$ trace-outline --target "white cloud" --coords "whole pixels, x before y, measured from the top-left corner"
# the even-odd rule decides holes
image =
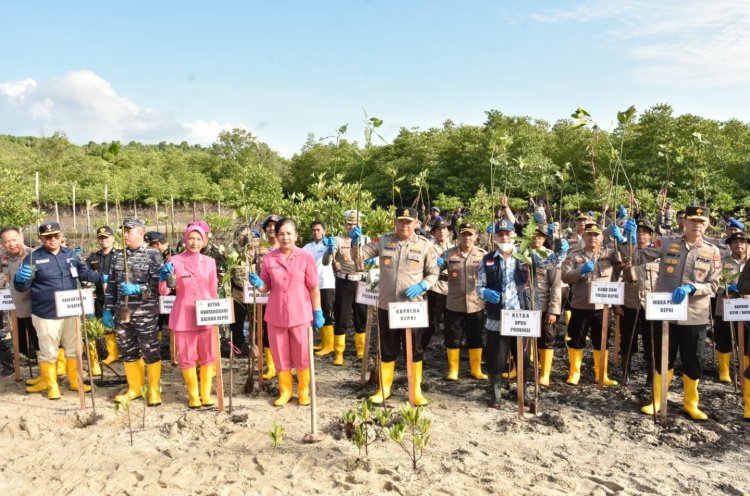
[[[78,70],[44,81],[26,80],[0,82],[0,133],[32,135],[49,134],[55,131],[64,131],[73,142],[103,141],[118,140],[125,142],[133,140],[151,143],[163,141],[199,143],[206,145],[214,142],[219,132],[236,126],[210,121],[198,120],[188,123],[182,123],[165,113],[139,105],[128,97],[118,93],[108,81],[91,71]]]
[[[696,0],[665,0],[658,2],[616,0],[611,1],[596,0],[580,4],[570,9],[533,14],[530,19],[543,23],[560,23],[608,21],[615,25],[610,32],[633,60],[639,63],[633,75],[643,83],[706,88],[745,85],[750,83],[750,31],[750,3],[745,0],[715,0],[711,2]]]

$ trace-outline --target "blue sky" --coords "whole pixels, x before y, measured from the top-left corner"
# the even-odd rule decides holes
[[[180,2],[5,2],[0,8],[0,133],[41,136],[63,129],[73,142],[135,140],[151,143],[167,141],[211,144],[221,129],[244,126],[287,158],[301,149],[309,132],[319,137],[331,135],[342,124],[349,123],[348,139],[361,141],[363,110],[384,120],[383,135],[391,140],[400,127],[430,128],[450,119],[457,123],[481,124],[488,109],[554,121],[568,116],[578,105],[585,108],[606,128],[618,111],[635,104],[639,111],[665,101],[679,113],[693,113],[716,119],[738,118],[750,123],[750,56],[750,3],[744,0],[580,1],[359,1],[279,2],[184,1]]]

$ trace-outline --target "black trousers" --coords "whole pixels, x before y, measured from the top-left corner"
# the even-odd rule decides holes
[[[721,353],[732,353],[732,334],[731,327],[734,327],[733,333],[734,335],[734,342],[738,343],[738,329],[737,322],[733,322],[730,328],[730,323],[725,321],[720,317],[715,317],[715,331],[714,335],[716,350]],[[750,323],[744,323],[743,327],[744,331],[746,349],[745,354],[748,354],[747,349],[750,349],[750,343],[748,343],[750,336]]]
[[[346,330],[351,326],[353,320],[355,332],[360,333],[364,332],[366,323],[367,315],[366,305],[356,303],[356,294],[359,281],[352,281],[336,277],[335,297],[333,307],[334,333],[336,335],[346,334]]]
[[[540,338],[538,340],[538,349],[553,349],[555,344],[556,338],[556,324],[548,324],[543,321],[542,324],[542,330]],[[545,319],[545,314],[542,314],[542,318]]]
[[[233,299],[234,315],[234,322],[230,326],[233,345],[241,349],[245,343],[244,324],[248,316],[248,306],[252,304],[245,304]]]
[[[335,289],[331,288],[326,289],[320,289],[321,304],[321,308],[323,312],[326,326],[334,324],[334,320],[333,309],[335,301]]]
[[[668,368],[673,370],[676,357],[679,350],[684,375],[693,380],[701,379],[703,370],[703,357],[705,350],[705,342],[707,331],[707,325],[678,325],[670,322],[669,330]],[[660,366],[661,362],[660,358],[662,350],[661,345],[661,322],[656,321],[654,328],[654,349],[656,370],[661,374]]]
[[[462,336],[466,335],[467,344],[469,349],[483,348],[484,315],[483,311],[469,313],[455,312],[446,309],[445,314],[445,331],[444,344],[446,348],[456,349],[461,347]]]
[[[589,335],[594,349],[599,351],[601,344],[601,338],[603,310],[595,310],[573,309],[568,329],[568,335],[571,339],[568,343],[568,347],[574,349],[585,349],[586,337]]]
[[[404,357],[406,352],[405,329],[390,329],[389,325],[388,310],[378,309],[378,326],[381,349],[381,357],[383,362],[391,362],[396,360],[403,350]],[[421,342],[422,328],[415,328],[411,330],[412,334],[412,360],[415,362],[422,361],[424,354]]]
[[[31,317],[17,319],[18,325],[19,352],[27,357],[39,350],[39,343],[37,333],[32,323]],[[31,350],[28,349],[30,345]]]
[[[433,335],[438,334],[440,324],[444,321],[446,302],[447,296],[431,291],[427,292],[429,326],[424,331],[422,335],[422,339],[421,343],[423,348],[427,348]]]
[[[508,355],[509,351],[517,364],[518,363],[517,350],[517,338],[510,336],[501,336],[500,331],[487,331],[487,342],[486,365],[490,375],[498,375],[505,369],[507,364]],[[529,353],[530,343],[528,339],[524,339],[524,347],[523,351],[524,359],[524,368],[525,380],[529,379],[531,370],[529,361],[530,351]]]
[[[652,331],[656,326],[660,326],[661,322],[649,321],[645,319],[645,308],[635,309],[623,307],[623,315],[620,322],[620,353],[624,364],[627,357],[627,363],[630,364],[632,360],[632,355],[638,351],[638,336],[641,336],[643,357],[648,366],[648,371],[652,370],[652,350],[651,346],[652,338]]]

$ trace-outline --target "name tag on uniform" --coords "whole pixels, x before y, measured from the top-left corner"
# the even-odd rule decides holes
[[[78,273],[77,268],[73,265],[71,265],[70,268],[71,276],[74,278],[78,278]]]
[[[420,252],[409,252],[407,256],[407,259],[411,261],[420,261],[422,257]]]

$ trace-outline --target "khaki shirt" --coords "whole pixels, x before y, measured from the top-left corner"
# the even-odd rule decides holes
[[[545,314],[553,314],[559,316],[561,313],[561,268],[558,266],[537,266],[535,273],[540,304],[540,310]],[[547,253],[548,256],[554,253],[550,250],[543,247],[540,249]]]
[[[361,274],[362,270],[357,270],[358,268],[352,255],[353,247],[356,252],[356,246],[352,247],[352,239],[347,235],[335,236],[336,247],[332,255],[326,253],[323,258],[323,265],[330,265],[333,261],[333,269],[335,273],[342,273],[350,275]],[[369,238],[365,237],[363,245],[369,242]],[[365,260],[371,257],[364,257]]]
[[[660,259],[659,272],[659,278],[656,285],[656,292],[672,292],[679,286],[687,284],[694,286],[697,290],[688,298],[688,319],[684,321],[679,321],[677,325],[706,325],[710,323],[711,317],[711,299],[716,293],[722,265],[719,249],[704,239],[699,240],[690,248],[682,236],[662,238],[656,241],[655,246],[636,250],[635,255],[635,263],[640,264]]]
[[[477,295],[476,286],[478,275],[478,270],[483,258],[487,253],[484,249],[474,246],[470,252],[464,254],[459,247],[450,248],[443,255],[445,260],[448,273],[446,309],[454,312],[471,313],[482,311],[485,305],[483,300]]]
[[[615,281],[619,278],[620,267],[614,265],[615,257],[614,251],[609,248],[600,248],[599,252],[595,254],[588,253],[583,249],[576,250],[569,253],[562,265],[562,281],[570,285],[570,304],[573,309],[597,310],[603,308],[602,304],[589,304],[590,282],[602,282]],[[594,260],[594,271],[581,277],[581,268],[588,260]]]
[[[731,254],[722,258],[722,271],[725,269],[729,271],[729,275],[741,274],[747,261],[745,260],[737,260],[732,258]],[[726,297],[726,294],[724,290],[724,285],[718,287],[717,293],[716,306],[714,314],[723,318],[723,301]],[[737,283],[736,278],[731,282]]]
[[[440,271],[438,280],[429,291],[444,295],[448,295],[448,274],[447,259],[443,268],[439,268]],[[436,258],[442,256],[445,260],[444,254],[452,245],[449,240],[446,240],[441,244],[433,242],[433,245],[436,252]]]
[[[645,308],[646,300],[646,293],[654,292],[658,280],[659,266],[658,262],[651,262],[639,265],[635,267],[637,280],[633,282],[626,282],[624,286],[624,306],[631,309]]]
[[[356,262],[379,256],[380,279],[379,284],[379,309],[388,310],[388,303],[397,302],[412,301],[404,295],[405,290],[411,286],[424,281],[428,290],[434,285],[438,278],[438,269],[435,252],[431,242],[425,237],[415,234],[409,239],[400,242],[396,234],[391,233],[382,236],[366,244],[359,250],[353,247],[350,255]],[[424,294],[416,299],[422,300]],[[361,251],[361,255],[356,252]]]
[[[16,273],[21,266],[24,259],[27,256],[34,250],[25,246],[22,255],[16,256],[12,256],[6,253],[3,253],[2,273],[6,280],[5,284],[9,287],[14,305],[16,309],[16,314],[18,318],[27,318],[31,316],[31,291],[20,292],[16,290],[13,281]]]

